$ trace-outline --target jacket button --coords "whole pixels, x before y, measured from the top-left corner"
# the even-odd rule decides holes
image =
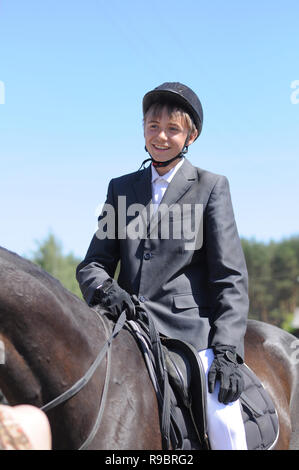
[[[150,253],[145,253],[144,256],[144,260],[149,260],[151,258],[152,254]]]

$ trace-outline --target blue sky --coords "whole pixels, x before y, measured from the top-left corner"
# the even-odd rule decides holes
[[[298,0],[275,1],[261,0],[246,1],[157,0],[145,1],[97,0],[73,1],[2,0],[0,4],[0,238],[0,245],[27,256],[50,231],[61,241],[65,252],[72,252],[80,258],[84,256],[96,225],[96,209],[105,199],[108,182],[113,177],[137,170],[145,157],[143,140],[141,103],[145,92],[166,81],[182,81],[198,93],[204,107],[204,123],[202,135],[189,150],[189,159],[195,166],[228,176],[240,236],[264,241],[277,240],[299,233],[299,163],[299,99],[291,100],[291,96],[299,97],[291,85],[299,76]]]

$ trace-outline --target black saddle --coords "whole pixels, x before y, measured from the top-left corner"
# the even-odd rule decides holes
[[[208,439],[208,433],[206,421],[206,379],[204,370],[199,356],[193,346],[183,341],[172,339],[162,339],[162,341],[170,383],[179,393],[185,406],[188,408],[193,415],[198,432],[201,437],[201,442],[205,444],[204,448],[209,448]],[[244,378],[245,388],[240,398],[241,410],[246,434],[247,446],[249,450],[266,450],[274,447],[278,436],[279,429],[278,416],[271,398],[258,378],[254,373],[245,363],[240,366]]]
[[[206,406],[206,379],[203,366],[195,348],[187,342],[169,338],[162,337],[155,339],[155,348],[160,347],[159,355],[163,356],[163,363],[167,373],[166,377],[171,389],[170,393],[169,422],[172,427],[172,448],[179,450],[188,450],[196,448],[205,449],[210,449],[206,415],[207,411]],[[278,437],[279,429],[278,416],[271,398],[258,378],[248,366],[244,364],[240,366],[244,378],[245,388],[240,398],[241,410],[246,434],[247,446],[249,450],[265,450],[273,448]],[[145,358],[148,369],[161,406],[161,392],[160,377],[157,377],[157,365],[152,350],[151,337],[144,326],[131,321],[129,323],[134,332]],[[186,421],[186,413],[182,413],[182,404],[191,416],[191,424],[195,431],[199,446],[195,443],[194,439],[190,441],[190,419]],[[165,408],[161,414],[165,414]]]

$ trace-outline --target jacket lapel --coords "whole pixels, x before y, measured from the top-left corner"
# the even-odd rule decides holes
[[[142,171],[136,180],[133,184],[133,188],[136,196],[136,201],[144,206],[146,212],[142,216],[143,220],[146,221],[148,226],[150,224],[148,235],[154,230],[158,222],[160,222],[164,215],[170,210],[172,206],[178,202],[191,187],[194,182],[197,181],[197,173],[195,167],[186,159],[175,175],[168,187],[161,201],[163,209],[160,213],[160,217],[157,216],[157,212],[152,218],[151,215],[150,206],[152,202],[151,171],[151,165]]]
[[[181,167],[177,172],[169,185],[160,203],[166,204],[169,208],[179,200],[189,189],[192,185],[195,180],[197,180],[197,175],[195,167],[186,159]]]
[[[160,208],[160,218],[158,212],[154,215],[150,221],[150,233],[154,230],[157,224],[160,223],[162,218],[168,213],[172,206],[178,202],[191,187],[194,182],[197,181],[197,173],[195,168],[186,158],[181,168],[177,172],[170,183],[161,201]]]
[[[133,184],[133,188],[136,196],[136,200],[145,207],[150,203],[152,199],[151,176],[151,166],[150,166],[141,171],[136,180]]]

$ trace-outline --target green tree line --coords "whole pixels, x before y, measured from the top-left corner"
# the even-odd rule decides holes
[[[299,235],[276,242],[262,243],[252,239],[241,239],[249,275],[249,288],[250,310],[249,317],[277,325],[288,330],[292,330],[291,324],[295,307],[299,305]],[[63,254],[62,246],[52,233],[47,238],[38,244],[37,248],[30,258],[35,263],[39,265],[46,271],[59,280],[69,290],[82,299],[82,295],[75,277],[76,267],[81,260],[77,258],[71,253],[67,255]]]
[[[37,242],[37,248],[28,258],[33,262],[43,268],[43,269],[61,282],[63,286],[82,299],[83,298],[75,276],[75,271],[77,266],[81,260],[80,260],[71,253],[67,254],[68,255],[63,254],[63,248],[61,243],[51,232],[43,241]]]
[[[256,319],[279,326],[292,331],[291,325],[295,308],[299,305],[299,236],[295,236],[276,242],[272,241],[266,244],[252,240],[242,239],[242,244],[246,260],[249,276],[250,317]]]

